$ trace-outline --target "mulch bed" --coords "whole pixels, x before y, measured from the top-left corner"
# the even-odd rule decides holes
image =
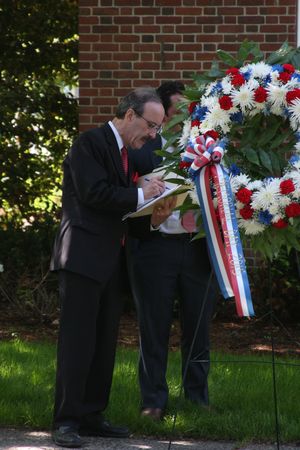
[[[234,317],[231,320],[217,317],[213,319],[211,327],[211,346],[212,350],[238,354],[247,353],[270,353],[272,349],[272,333],[273,335],[274,349],[277,354],[292,356],[300,356],[300,324],[282,324],[277,320],[272,327],[269,316],[262,319],[241,319]],[[19,320],[14,320],[10,317],[4,317],[1,313],[0,326],[0,340],[9,340],[17,338],[29,341],[46,341],[55,342],[57,338],[58,328],[58,321],[46,324],[29,323]],[[127,347],[138,347],[138,326],[135,313],[127,313],[122,316],[120,325],[119,338],[119,345]],[[180,348],[180,328],[179,321],[175,319],[171,329],[170,342],[170,349],[173,350]]]

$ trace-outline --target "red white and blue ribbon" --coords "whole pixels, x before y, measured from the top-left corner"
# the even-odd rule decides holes
[[[235,213],[234,201],[229,179],[227,172],[220,163],[223,155],[226,141],[215,142],[211,137],[200,136],[190,141],[183,156],[183,160],[191,163],[189,172],[195,183],[202,212],[202,217],[212,262],[221,291],[224,298],[235,297],[237,312],[239,316],[253,316],[254,314],[244,256]],[[213,203],[212,190],[212,183],[216,192],[222,232],[221,234]]]

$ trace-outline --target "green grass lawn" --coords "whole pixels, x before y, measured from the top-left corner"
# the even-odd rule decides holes
[[[250,361],[271,361],[271,356],[236,356],[212,353],[212,364],[209,378],[211,410],[204,410],[177,397],[180,390],[180,356],[178,352],[170,352],[168,377],[170,389],[170,398],[166,419],[161,423],[153,423],[147,418],[139,418],[139,392],[137,380],[137,351],[119,348],[110,404],[106,416],[115,423],[128,425],[135,435],[153,435],[171,437],[174,413],[178,411],[175,436],[194,437],[206,439],[229,439],[243,441],[274,441],[276,437],[274,411],[272,376],[271,364],[252,363]],[[41,344],[16,341],[0,343],[0,426],[30,426],[34,428],[46,429],[51,427],[53,392],[53,386],[55,374],[55,346],[50,344]],[[280,433],[281,442],[292,442],[300,439],[300,366],[276,365]],[[299,359],[295,360],[280,358],[275,361],[299,364]],[[238,360],[245,361],[240,363],[231,363]]]

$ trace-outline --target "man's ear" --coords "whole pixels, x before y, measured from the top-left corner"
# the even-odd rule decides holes
[[[126,112],[124,118],[125,119],[130,122],[134,119],[135,115],[135,113],[133,109],[131,108],[129,108]]]

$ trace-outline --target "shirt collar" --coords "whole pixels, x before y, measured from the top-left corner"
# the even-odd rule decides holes
[[[113,121],[109,121],[108,123],[112,130],[117,141],[118,146],[120,151],[124,146],[123,141],[118,131],[112,122]]]

